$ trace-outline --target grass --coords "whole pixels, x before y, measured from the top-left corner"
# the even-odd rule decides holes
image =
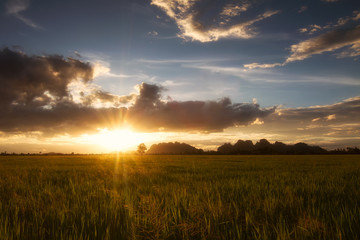
[[[0,239],[360,239],[360,155],[274,156],[164,156],[90,155],[88,156],[0,156]]]

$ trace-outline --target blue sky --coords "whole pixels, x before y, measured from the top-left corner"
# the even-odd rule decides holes
[[[356,120],[345,112],[335,111],[333,107],[351,102],[351,112],[359,110],[358,99],[360,91],[360,2],[355,0],[248,1],[170,0],[101,1],[97,0],[81,1],[7,0],[0,5],[0,47],[29,58],[58,55],[66,61],[71,58],[90,65],[94,72],[91,81],[85,81],[84,85],[75,84],[75,79],[68,79],[65,91],[75,99],[74,103],[84,106],[84,102],[76,102],[80,87],[88,98],[94,98],[94,89],[123,100],[125,96],[134,96],[132,102],[93,101],[91,108],[128,107],[141,97],[141,90],[151,86],[158,86],[159,99],[162,103],[177,102],[184,103],[197,101],[216,102],[228,97],[232,104],[245,103],[256,105],[262,110],[276,108],[271,115],[254,115],[246,121],[236,119],[228,124],[216,129],[217,134],[208,134],[215,129],[187,128],[178,127],[156,120],[156,128],[168,132],[177,131],[176,137],[185,141],[195,139],[188,133],[207,134],[198,139],[225,141],[233,141],[240,136],[254,140],[263,135],[272,140],[293,141],[293,136],[297,136],[296,140],[322,144],[328,147],[355,145],[360,142],[357,134],[360,128]],[[319,114],[316,110],[308,119],[308,125],[304,123],[304,115],[298,115],[297,126],[281,134],[276,126],[272,136],[265,130],[276,112],[282,111],[286,113],[300,109],[313,110],[315,105],[330,111]],[[8,139],[21,136],[19,141],[14,143],[23,144],[31,142],[41,145],[44,138],[44,131],[35,126],[24,128],[2,127],[0,122],[4,150]],[[335,125],[325,120],[321,126],[313,127],[313,134],[298,134],[299,129],[317,122],[312,119],[323,118],[336,114],[328,121],[338,121]],[[334,132],[343,124],[348,124],[342,134],[325,135]],[[31,100],[50,95],[47,88]],[[60,134],[74,136],[72,132],[65,131],[54,134],[53,139]],[[260,124],[263,129],[253,129],[256,118]],[[5,75],[1,76],[0,81],[6,82]],[[41,107],[49,111],[49,104]],[[98,129],[114,127],[102,125]],[[89,133],[84,129],[81,134]]]

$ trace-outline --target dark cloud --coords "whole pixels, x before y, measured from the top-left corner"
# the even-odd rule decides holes
[[[85,94],[84,92],[80,92],[81,100],[84,105],[89,106],[90,106],[97,103],[97,102],[104,103],[109,103],[114,106],[117,107],[126,104],[130,102],[136,97],[135,94],[128,95],[124,96],[120,96],[112,94],[108,92],[97,89],[93,91],[89,94]]]
[[[259,118],[263,118],[274,112],[275,108],[263,109],[257,104],[249,103],[231,103],[230,99],[226,98],[216,101],[188,101],[184,102],[172,101],[165,101],[160,97],[164,88],[158,85],[143,83],[138,86],[139,93],[125,96],[119,96],[98,89],[91,85],[93,74],[93,68],[90,64],[71,58],[66,59],[59,55],[45,56],[29,56],[23,53],[10,50],[6,48],[0,51],[0,106],[0,131],[7,132],[27,132],[36,131],[51,135],[61,133],[75,134],[94,131],[100,128],[106,128],[110,129],[120,127],[125,123],[132,125],[145,131],[158,131],[159,129],[177,131],[221,131],[226,128],[237,125],[247,125]],[[75,100],[73,94],[69,89],[69,85],[78,81],[82,81],[85,89],[79,93],[81,99]],[[95,105],[100,102],[100,106]]]
[[[341,102],[330,105],[326,105],[314,106],[306,108],[301,108],[289,109],[281,111],[281,115],[283,118],[292,119],[311,120],[315,118],[321,117],[322,118],[331,115],[336,115],[340,118],[346,119],[352,121],[360,117],[360,97],[354,97],[345,100]]]
[[[74,102],[68,87],[70,83],[80,79],[85,83],[91,81],[93,74],[93,69],[91,65],[72,58],[65,59],[61,56],[56,55],[48,56],[29,56],[22,53],[9,50],[6,48],[0,51],[0,112],[1,116],[0,121],[0,130],[6,132],[40,131],[48,134],[61,133],[71,133],[86,129],[90,129],[94,130],[99,127],[109,124],[107,119],[113,119],[112,121],[117,121],[123,109],[97,109]]]
[[[0,135],[4,137],[13,134],[34,134],[38,136],[53,136],[59,134],[66,134],[75,135],[96,132],[101,128],[115,129],[129,123],[136,129],[149,132],[159,131],[208,132],[218,132],[231,127],[237,126],[239,131],[244,134],[260,136],[275,140],[286,141],[290,138],[295,142],[301,141],[330,147],[359,141],[360,127],[360,97],[351,98],[335,104],[300,108],[261,108],[257,103],[232,103],[228,97],[215,101],[184,101],[164,100],[162,94],[165,89],[158,85],[143,83],[138,86],[138,93],[121,96],[103,91],[92,84],[93,68],[90,64],[74,59],[66,59],[60,56],[29,56],[23,53],[3,48],[0,52],[0,111]],[[76,99],[69,85],[82,81],[83,93],[79,94],[80,98]]]
[[[140,93],[134,105],[129,108],[128,119],[139,128],[150,131],[159,129],[177,131],[189,130],[210,132],[217,131],[221,131],[226,128],[233,126],[250,124],[258,118],[263,118],[274,112],[275,108],[263,109],[257,104],[249,103],[241,103],[233,104],[229,98],[225,98],[218,101],[184,101],[186,102],[171,101],[165,102],[160,100],[162,87],[155,85],[151,85],[144,83],[140,85]]]
[[[360,124],[358,119],[360,119],[360,95],[334,104],[297,108],[293,108],[277,109],[275,114],[271,114],[262,125],[253,125],[245,128],[241,128],[241,132],[245,134],[251,134],[256,133],[269,139],[289,142],[289,138],[294,142],[305,142],[313,144],[318,144],[322,146],[332,148],[335,146],[349,146],[349,143],[355,144],[359,144],[360,140]]]
[[[51,100],[50,95],[59,100],[69,97],[68,88],[68,83],[80,77],[84,82],[88,82],[92,77],[93,72],[90,64],[81,62],[74,59],[65,59],[60,56],[28,56],[22,53],[9,50],[8,47],[0,51],[0,80],[1,84],[0,93],[0,104],[3,109],[11,106],[20,105],[30,106],[32,105],[45,107],[46,105],[51,104]]]
[[[6,112],[0,120],[0,130],[7,132],[18,133],[36,131],[40,132],[44,135],[66,134],[75,135],[83,133],[87,133],[96,132],[98,128],[114,128],[121,125],[124,121],[124,117],[126,112],[126,108],[99,108],[85,107],[81,105],[70,102],[62,102],[64,103],[59,103],[51,109],[29,108],[22,106],[14,106],[10,112]]]

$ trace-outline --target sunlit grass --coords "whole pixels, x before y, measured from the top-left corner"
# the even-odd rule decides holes
[[[95,155],[91,156],[0,156],[0,239],[360,239],[360,212],[360,156],[188,156],[160,156]]]

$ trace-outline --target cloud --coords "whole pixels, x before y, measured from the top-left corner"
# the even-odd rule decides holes
[[[276,63],[262,64],[256,63],[244,64],[243,66],[248,69],[263,68],[272,68],[278,66],[284,66],[290,62],[299,61],[306,59],[316,54],[321,54],[325,52],[331,52],[347,47],[347,49],[345,49],[341,52],[336,54],[338,58],[353,57],[360,56],[360,25],[353,28],[343,29],[337,29],[301,42],[290,47],[291,55],[287,57],[283,63]]]
[[[106,106],[113,107],[120,107],[120,106],[128,104],[130,102],[132,102],[135,97],[135,95],[133,94],[122,96],[115,95],[105,91],[99,90],[101,89],[96,89],[87,94],[85,94],[82,90],[80,93],[82,105],[83,104],[87,106],[98,106],[102,107]]]
[[[291,132],[295,135],[309,134],[313,136],[324,136],[336,130],[339,136],[355,137],[360,129],[360,123],[356,120],[360,118],[360,96],[350,98],[334,104],[298,108],[278,109],[278,114],[273,114],[265,123],[269,129],[278,127],[282,130]],[[351,128],[354,132],[348,132]]]
[[[264,124],[264,121],[262,121],[258,118],[256,118],[254,122],[251,123],[251,125],[260,125]]]
[[[162,92],[166,89],[158,85],[143,83],[138,86],[138,92],[123,96],[119,96],[102,90],[91,83],[94,76],[94,65],[71,58],[65,58],[59,55],[39,56],[32,56],[6,49],[0,50],[0,116],[0,132],[9,133],[40,132],[45,135],[68,134],[75,134],[94,132],[102,128],[114,129],[127,124],[147,132],[156,131],[160,129],[178,131],[199,131],[208,132],[221,131],[226,128],[237,125],[247,125],[257,120],[259,121],[275,111],[275,108],[262,109],[257,103],[232,103],[227,97],[217,101],[190,101],[182,102],[162,99]]]
[[[335,55],[339,58],[356,57],[360,55],[360,41],[357,41],[351,46],[347,49]]]
[[[230,129],[235,129],[243,135],[260,137],[265,136],[270,140],[288,141],[292,138],[294,142],[303,141],[312,144],[319,144],[323,146],[344,146],[359,142],[360,125],[358,121],[360,117],[360,96],[350,98],[334,104],[296,108],[261,108],[255,99],[252,103],[232,103],[229,98],[205,101],[176,101],[169,98],[163,99],[162,94],[166,89],[159,85],[143,83],[137,86],[138,91],[124,96],[120,96],[101,90],[92,83],[94,66],[89,63],[56,55],[42,56],[31,56],[4,48],[0,53],[0,116],[0,136],[24,136],[28,134],[42,138],[57,135],[66,135],[71,136],[95,133],[102,129],[115,129],[125,125],[132,125],[135,129],[148,132],[199,132],[206,133],[226,131]],[[79,87],[76,91],[71,86],[75,84]],[[75,92],[80,92],[80,98],[76,98]]]
[[[239,21],[239,16],[244,12],[251,8],[251,1],[241,1],[236,4],[225,1],[214,4],[208,0],[198,0],[192,1],[184,0],[152,0],[151,4],[160,8],[171,18],[175,21],[181,32],[178,36],[188,40],[206,42],[216,41],[222,38],[242,38],[246,39],[251,38],[256,35],[253,25],[258,22],[277,14],[280,11],[273,11],[269,10],[252,17]]]
[[[328,121],[336,119],[336,114],[332,114],[330,115],[329,115],[326,117],[327,121]]]
[[[80,79],[85,84],[91,82],[93,75],[93,69],[91,65],[72,58],[65,59],[61,56],[57,55],[45,56],[29,56],[22,53],[12,51],[6,48],[0,51],[0,82],[1,86],[0,91],[0,130],[5,132],[30,131],[41,131],[48,134],[59,132],[75,132],[82,128],[95,128],[104,115],[117,115],[113,109],[95,109],[75,102],[69,88],[70,84]]]
[[[182,102],[174,101],[168,101],[166,102],[161,100],[161,91],[164,89],[160,86],[143,83],[139,86],[140,93],[134,105],[129,108],[128,118],[130,122],[134,123],[137,127],[147,131],[162,129],[166,131],[195,131],[214,132],[221,131],[226,128],[239,125],[249,125],[257,119],[262,119],[275,111],[275,108],[262,109],[258,104],[252,103],[231,103],[230,99],[226,98],[216,101],[186,101]]]
[[[217,65],[197,64],[192,64],[184,65],[184,67],[191,68],[208,71],[214,74],[219,74],[224,75],[233,76],[241,80],[257,83],[263,82],[270,83],[312,83],[331,84],[338,85],[359,86],[360,84],[358,78],[354,77],[342,77],[340,82],[338,76],[318,76],[302,74],[290,74],[282,73],[271,68],[271,64],[263,64],[256,63],[252,64],[245,64],[246,66],[252,68],[238,67],[226,67]],[[273,67],[280,66],[284,66],[286,63],[274,63]]]
[[[352,21],[356,21],[360,19],[360,12],[356,10],[355,9],[352,16],[347,16],[338,18],[338,20],[334,23],[331,22],[326,25],[322,26],[321,26],[317,24],[312,24],[306,27],[301,28],[300,27],[299,32],[303,33],[307,33],[310,35],[311,35],[317,32],[325,30],[329,30],[337,28],[342,27]]]
[[[273,68],[279,66],[285,66],[287,63],[295,61],[303,60],[310,57],[315,54],[321,54],[325,52],[329,52],[338,50],[347,47],[347,49],[343,49],[343,51],[335,54],[337,58],[356,57],[360,55],[360,25],[351,28],[339,29],[352,21],[358,21],[360,18],[360,11],[354,10],[351,16],[340,17],[335,23],[329,23],[325,26],[321,26],[316,24],[312,24],[306,27],[301,28],[297,31],[301,33],[306,33],[310,35],[317,33],[324,30],[328,30],[328,32],[293,45],[290,47],[291,53],[283,63],[256,63],[244,64],[243,66],[248,69],[265,68]]]
[[[266,64],[253,63],[249,64],[245,64],[243,65],[244,67],[249,69],[264,68],[273,68],[279,66],[284,66],[284,63],[280,63]]]
[[[237,5],[233,3],[227,4],[224,7],[220,15],[226,17],[232,17],[240,15],[242,12],[246,12],[251,6],[252,5],[248,2],[244,2],[240,5]]]
[[[339,121],[344,122],[344,120],[348,121],[353,122],[360,117],[360,95],[355,97],[346,99],[340,102],[328,105],[320,105],[307,107],[283,109],[279,109],[280,115],[282,119],[291,120],[302,121],[304,122],[311,121],[316,118],[323,118],[326,120],[333,120],[335,119]]]
[[[49,104],[49,98],[46,92],[55,98],[60,100],[70,96],[67,90],[68,84],[75,79],[81,78],[85,82],[91,81],[93,74],[93,70],[90,64],[71,58],[65,59],[61,56],[57,55],[47,56],[28,56],[22,53],[15,52],[6,48],[0,51],[0,76],[2,88],[0,90],[0,105],[24,105],[35,104],[36,102]],[[41,98],[45,100],[42,101],[38,100]]]
[[[308,8],[308,6],[304,6],[306,5],[303,6],[302,5],[298,11],[298,13],[300,13],[305,12]]]
[[[286,59],[286,63],[305,59],[315,54],[320,54],[324,52],[334,51],[347,46],[358,46],[360,42],[360,25],[354,27],[356,28],[335,30],[307,40],[291,46],[291,50],[292,54]],[[359,55],[358,48],[353,48],[353,53],[357,56]]]
[[[360,11],[354,11],[353,14],[352,20],[355,21],[360,20]]]
[[[28,9],[30,1],[31,0],[8,0],[8,1],[6,4],[6,10],[7,14],[11,15],[15,17],[23,22],[27,25],[35,29],[42,29],[42,27],[33,22],[31,19],[27,18],[20,13],[23,12]]]
[[[267,139],[288,142],[290,138],[293,143],[300,142],[305,142],[331,148],[351,146],[355,144],[360,144],[360,124],[358,120],[360,117],[360,96],[356,96],[333,104],[313,106],[297,108],[290,108],[278,107],[274,114],[270,114],[261,125],[252,125],[245,127],[240,127],[239,130],[242,134],[255,134],[271,136]]]
[[[150,32],[149,31],[147,35],[149,36],[154,37],[155,37],[159,35],[160,34],[156,31],[151,31]]]
[[[307,33],[311,35],[312,34],[318,31],[323,29],[324,28],[316,24],[312,24],[310,25],[306,28],[301,28],[300,27],[299,32],[303,33]]]

